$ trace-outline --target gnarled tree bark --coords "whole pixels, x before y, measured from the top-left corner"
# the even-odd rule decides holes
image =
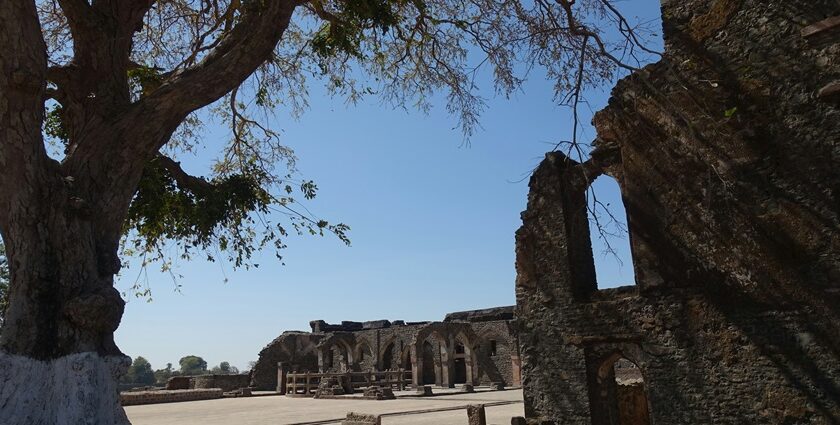
[[[137,102],[131,102],[128,81],[132,35],[153,3],[149,0],[60,0],[74,39],[74,59],[68,66],[48,69],[46,49],[33,0],[0,2],[0,170],[0,232],[6,244],[11,273],[10,304],[0,338],[0,423],[54,424],[61,423],[120,424],[128,422],[119,404],[115,378],[126,370],[129,362],[112,340],[123,313],[124,303],[112,283],[119,269],[118,246],[127,212],[146,163],[153,158],[188,114],[219,99],[242,82],[269,58],[288,24],[297,1],[246,1],[240,22],[202,62],[171,77],[155,92]],[[69,140],[67,156],[59,163],[46,154],[42,132],[47,81],[55,84],[54,98],[62,104]]]

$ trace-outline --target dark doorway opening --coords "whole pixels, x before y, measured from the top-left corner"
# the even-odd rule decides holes
[[[590,390],[590,396],[593,406],[592,413],[593,425],[650,425],[649,403],[644,379],[640,368],[634,363],[618,354],[614,354],[606,359],[598,369]]]
[[[423,384],[428,385],[434,385],[436,382],[436,376],[435,369],[436,357],[433,345],[429,341],[424,341],[422,349],[422,372]]]

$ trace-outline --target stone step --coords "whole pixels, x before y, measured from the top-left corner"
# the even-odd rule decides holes
[[[840,100],[840,80],[836,80],[828,84],[818,91],[818,97],[823,100]]]
[[[811,43],[816,45],[825,44],[836,43],[840,42],[840,16],[834,16],[818,22],[806,27],[801,30],[801,36]]]

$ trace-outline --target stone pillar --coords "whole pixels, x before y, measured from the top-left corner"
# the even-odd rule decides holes
[[[410,361],[412,365],[412,383],[415,388],[419,388],[423,384],[422,379],[422,371],[423,365],[422,356],[419,356],[417,352],[417,343],[409,350]]]
[[[512,371],[511,384],[513,386],[521,386],[521,361],[519,355],[511,355],[511,373]]]
[[[467,405],[468,425],[486,425],[486,418],[484,405]]]
[[[276,391],[281,394],[286,394],[286,371],[283,362],[277,362],[277,382]]]
[[[442,343],[439,343],[441,371],[440,381],[439,385],[446,388],[454,388],[454,354],[449,352],[454,349],[454,344],[451,343],[451,336],[449,341],[444,340]]]

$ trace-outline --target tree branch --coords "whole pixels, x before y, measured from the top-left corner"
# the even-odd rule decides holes
[[[208,181],[203,178],[193,176],[184,171],[179,162],[177,162],[162,154],[158,154],[155,160],[165,169],[166,169],[175,180],[179,187],[183,189],[187,189],[195,193],[201,193],[209,190],[213,187]]]
[[[4,226],[12,205],[26,202],[27,197],[37,197],[40,191],[38,184],[43,181],[43,174],[48,171],[49,159],[44,148],[41,130],[43,119],[43,101],[46,89],[47,55],[34,1],[0,1],[0,100],[0,169],[4,170],[0,181],[0,226]]]
[[[290,0],[279,0],[269,1],[251,0],[243,3],[243,13],[239,22],[221,41],[215,49],[197,65],[175,74],[157,90],[139,102],[139,104],[153,105],[153,109],[167,116],[183,117],[195,110],[214,102],[237,87],[261,65],[270,58],[273,51],[289,23],[293,12],[298,2]]]
[[[76,35],[81,28],[89,26],[90,14],[91,7],[86,0],[57,0],[66,17],[72,33]]]

